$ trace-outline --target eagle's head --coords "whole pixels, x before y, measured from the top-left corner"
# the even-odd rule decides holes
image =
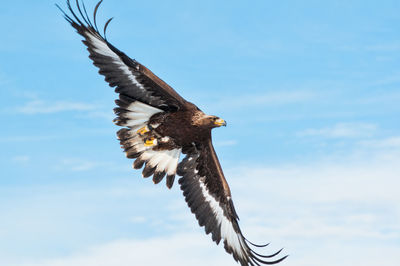
[[[226,126],[227,124],[225,120],[216,116],[211,116],[211,127],[213,128],[215,127]]]
[[[226,121],[216,116],[210,115],[206,115],[203,113],[198,112],[197,114],[192,117],[193,119],[192,121],[193,125],[211,129],[216,127],[225,126],[226,126]]]

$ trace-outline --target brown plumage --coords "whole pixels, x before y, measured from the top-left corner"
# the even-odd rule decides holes
[[[161,183],[165,176],[167,188],[172,188],[176,173],[180,176],[179,183],[187,203],[191,210],[195,214],[200,226],[204,226],[207,234],[211,233],[212,239],[218,244],[222,239],[226,251],[233,255],[234,259],[242,265],[274,264],[283,260],[287,256],[274,260],[267,260],[280,253],[281,249],[273,255],[259,255],[249,246],[262,247],[251,243],[243,236],[238,224],[238,218],[232,200],[230,190],[212,144],[211,133],[212,128],[226,125],[224,120],[215,116],[206,115],[195,105],[182,98],[176,91],[145,67],[135,60],[130,58],[109,43],[105,37],[106,29],[111,19],[106,22],[104,29],[104,36],[99,32],[96,22],[96,14],[102,1],[97,4],[94,10],[93,21],[88,16],[85,6],[76,1],[77,14],[67,0],[67,5],[71,15],[66,14],[61,8],[65,18],[77,31],[84,38],[83,42],[87,47],[90,58],[109,84],[119,94],[114,111],[117,116],[114,122],[119,126],[124,127],[116,133],[127,158],[134,159],[133,166],[136,170],[143,168],[142,173],[143,177],[151,177],[155,184]],[[185,155],[180,163],[179,158],[181,153]]]

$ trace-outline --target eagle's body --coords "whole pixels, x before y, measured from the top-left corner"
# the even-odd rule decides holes
[[[109,43],[105,37],[100,34],[96,24],[96,14],[101,1],[97,5],[94,12],[93,23],[87,14],[85,6],[76,1],[77,8],[80,16],[76,14],[67,0],[67,4],[72,17],[64,13],[66,19],[84,38],[84,43],[87,47],[94,64],[99,70],[111,87],[116,87],[115,91],[119,94],[119,98],[116,102],[117,106],[114,110],[117,117],[114,121],[117,125],[123,127],[116,133],[127,157],[134,160],[133,165],[135,169],[143,168],[142,173],[143,177],[152,177],[154,183],[160,183],[165,177],[167,187],[172,188],[176,174],[180,176],[179,183],[189,207],[196,217],[200,226],[204,226],[207,234],[211,233],[212,239],[218,244],[222,239],[226,251],[233,255],[234,259],[244,265],[274,264],[283,260],[287,256],[271,261],[265,259],[275,257],[281,250],[271,255],[261,255],[252,250],[249,246],[262,247],[251,243],[243,236],[238,224],[238,217],[234,208],[230,190],[212,144],[211,132],[213,128],[227,125],[224,120],[215,116],[205,114],[195,105],[185,100],[172,88],[144,66],[129,57]],[[110,20],[104,26],[104,35],[109,24]],[[179,163],[180,154],[186,155]]]
[[[150,124],[159,124],[159,126],[154,129],[155,133],[164,136],[170,136],[178,146],[185,147],[191,146],[193,142],[194,143],[199,143],[205,141],[209,137],[211,133],[212,125],[206,124],[200,124],[195,122],[200,122],[196,118],[202,119],[207,116],[202,112],[197,110],[187,110],[183,111],[179,111],[166,115],[159,116],[155,115],[150,119]]]

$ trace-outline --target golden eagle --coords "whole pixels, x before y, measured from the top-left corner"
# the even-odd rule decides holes
[[[250,246],[263,247],[268,245],[256,245],[247,240],[242,234],[238,224],[239,219],[232,202],[231,193],[212,144],[211,130],[216,127],[225,126],[226,122],[219,117],[205,114],[195,105],[182,98],[176,91],[141,64],[135,60],[130,58],[111,44],[106,37],[106,30],[111,18],[105,23],[103,36],[99,31],[96,22],[96,14],[102,1],[97,4],[94,10],[93,21],[89,18],[85,6],[76,1],[77,12],[72,8],[69,0],[67,0],[67,5],[71,15],[68,15],[57,5],[73,28],[82,36],[95,66],[99,67],[99,73],[104,76],[111,87],[116,87],[115,91],[119,94],[114,111],[117,117],[114,121],[117,125],[123,127],[116,133],[128,158],[134,159],[133,167],[138,170],[144,166],[142,173],[144,177],[152,176],[153,182],[157,184],[166,176],[166,186],[171,189],[176,173],[180,176],[179,183],[186,201],[191,210],[195,214],[200,226],[204,226],[207,234],[211,233],[212,238],[218,245],[222,238],[226,252],[233,254],[234,259],[244,265],[276,264],[288,256],[273,260],[268,260],[279,254],[281,250],[271,255],[262,255],[254,251]],[[187,156],[179,163],[180,153]]]

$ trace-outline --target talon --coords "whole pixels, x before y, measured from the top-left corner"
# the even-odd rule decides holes
[[[147,126],[147,125],[143,127],[138,130],[137,129],[137,134],[142,135],[143,135],[148,132],[150,131],[148,127]]]
[[[145,144],[144,142],[144,146],[153,146],[157,145],[157,139],[156,139],[152,137],[153,138],[146,139]]]

